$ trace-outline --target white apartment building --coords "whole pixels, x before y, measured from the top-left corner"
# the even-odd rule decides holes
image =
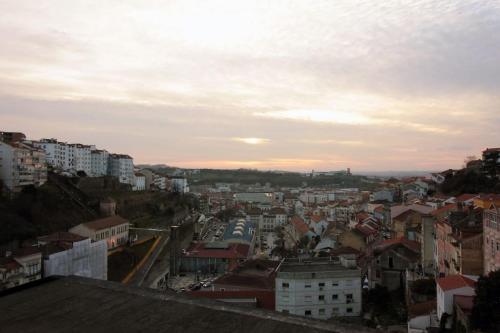
[[[44,269],[44,277],[55,275],[67,276],[74,275],[96,279],[107,280],[107,242],[104,240],[92,242],[90,238],[84,237],[67,232],[59,232],[50,235],[39,237],[38,242],[43,255]]]
[[[142,191],[146,190],[146,176],[140,173],[135,173],[134,176],[134,180],[133,191]]]
[[[105,150],[98,150],[96,149],[91,151],[91,171],[90,175],[93,177],[99,177],[104,176],[108,174],[108,167],[109,153]]]
[[[134,186],[134,173],[133,160],[130,156],[122,154],[109,154],[108,170],[108,174],[118,178],[120,183],[130,184],[130,185]]]
[[[33,141],[33,145],[44,150],[46,155],[47,163],[55,168],[70,172],[84,171],[88,176],[92,176],[92,162],[91,151],[95,150],[95,146],[78,144],[69,144],[64,142],[60,142],[55,139],[42,139],[39,141]]]
[[[31,185],[36,186],[42,186],[47,180],[47,170],[44,151],[37,148],[27,143],[17,142],[11,142],[9,143],[0,141],[0,179],[8,190],[15,193],[21,191],[23,187]]]
[[[174,192],[182,193],[186,193],[189,192],[189,188],[188,183],[186,178],[181,178],[175,177],[177,178],[172,178],[172,188]]]
[[[354,255],[345,255],[340,257],[328,258],[294,259],[284,259],[278,268],[275,290],[276,311],[320,319],[327,319],[338,316],[360,316],[362,307],[361,280],[361,271],[356,265],[356,261]]]
[[[163,176],[158,175],[153,173],[153,183],[156,188],[163,191],[166,190],[167,186],[167,178]]]
[[[72,144],[68,145],[73,149],[74,153],[74,163],[76,172],[83,171],[86,175],[91,176],[91,151],[96,148],[94,146],[78,144]]]
[[[108,249],[112,249],[125,244],[128,242],[129,234],[129,221],[117,215],[108,217],[80,224],[70,229],[69,232],[85,237],[89,238],[94,242],[102,240],[106,240]]]

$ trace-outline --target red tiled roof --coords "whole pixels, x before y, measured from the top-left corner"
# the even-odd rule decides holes
[[[457,205],[455,204],[449,204],[447,205],[432,211],[431,214],[431,215],[436,216],[438,216],[449,211],[451,211],[457,208]]]
[[[18,263],[11,257],[4,257],[0,258],[0,268],[3,268],[7,270],[8,271],[21,267],[19,263]]]
[[[311,218],[311,220],[315,222],[316,223],[320,222],[322,219],[323,218],[319,215],[313,215]]]
[[[117,215],[109,217],[108,217],[88,222],[82,224],[86,227],[93,230],[100,230],[112,227],[123,224],[129,223],[129,221]]]
[[[299,216],[294,216],[291,221],[291,222],[294,227],[301,235],[305,235],[309,230],[308,226],[307,225],[302,218],[298,217]]]
[[[437,279],[437,283],[442,290],[445,291],[456,289],[464,287],[469,287],[474,288],[475,286],[475,281],[462,275],[450,275],[445,277]]]
[[[419,242],[415,241],[409,240],[403,237],[402,237],[398,239],[391,239],[382,241],[382,243],[378,246],[381,247],[387,247],[395,245],[402,245],[406,247],[415,252],[420,252],[421,246]]]
[[[227,248],[206,248],[204,243],[200,242],[198,243],[194,243],[186,250],[186,254],[183,256],[190,257],[220,258],[235,259],[242,259],[247,258],[249,254],[250,246],[246,244],[229,243]]]
[[[337,256],[345,254],[351,254],[360,255],[361,253],[361,252],[351,247],[347,246],[342,246],[344,247],[341,247],[331,250],[329,254],[331,255],[329,256]]]
[[[462,202],[471,200],[479,196],[477,195],[479,194],[463,194],[455,198],[457,202]]]
[[[360,222],[370,217],[371,216],[367,213],[365,212],[361,212],[356,215],[356,218],[359,223]]]
[[[56,242],[60,241],[71,242],[77,242],[88,238],[68,232],[56,232],[49,235],[43,236],[38,237],[38,240],[44,242]]]
[[[370,228],[370,227],[363,225],[357,224],[355,227],[355,229],[362,233],[365,237],[372,235],[377,233],[377,231]]]
[[[485,201],[495,201],[500,200],[500,194],[482,194],[478,196],[478,199]]]

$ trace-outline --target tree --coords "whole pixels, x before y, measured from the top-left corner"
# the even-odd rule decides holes
[[[477,157],[473,155],[469,156],[468,156],[464,159],[464,163],[463,168],[466,168],[468,163],[474,161],[478,160],[477,159]]]
[[[478,281],[476,287],[476,295],[472,312],[471,323],[473,327],[481,330],[481,331],[490,333],[497,332],[500,327],[500,270],[492,272],[487,276],[481,276]]]

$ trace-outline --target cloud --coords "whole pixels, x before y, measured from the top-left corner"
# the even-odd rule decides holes
[[[248,138],[232,138],[233,141],[240,142],[251,145],[258,145],[265,144],[270,142],[270,140],[265,138],[260,138],[250,137]]]
[[[3,42],[0,57],[0,120],[4,129],[25,131],[31,137],[53,136],[70,141],[94,142],[101,147],[130,153],[139,161],[212,165],[258,165],[265,168],[265,163],[291,169],[340,169],[350,166],[367,169],[428,167],[443,168],[460,166],[465,155],[478,154],[483,147],[498,145],[500,73],[500,3],[484,1],[385,1],[381,3],[365,0],[353,2],[349,0],[304,2],[298,1],[233,1],[229,2],[159,1],[75,1],[54,0],[47,2],[1,3],[0,38]]]

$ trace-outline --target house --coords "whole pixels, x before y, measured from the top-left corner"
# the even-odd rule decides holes
[[[430,214],[433,209],[432,207],[423,205],[415,204],[409,205],[400,205],[391,207],[391,225],[394,234],[393,237],[394,238],[408,237],[408,232],[414,230],[422,224],[422,215]]]
[[[384,240],[381,243],[374,247],[371,259],[368,265],[368,276],[370,288],[374,288],[377,284],[386,287],[390,290],[395,290],[403,286],[404,274],[407,269],[413,269],[420,263],[420,245],[418,242],[409,240],[405,238]]]
[[[125,245],[128,241],[129,237],[129,221],[117,215],[108,217],[80,224],[70,229],[69,232],[71,233],[90,238],[94,242],[102,240],[106,240],[108,249],[109,250],[113,249],[119,246]]]
[[[305,260],[288,258],[283,260],[277,271],[276,282],[276,311],[290,314],[318,319],[327,319],[339,316],[359,316],[362,308],[361,287],[361,273],[356,264],[354,255],[344,255],[336,258],[316,258]]]
[[[11,288],[41,279],[42,275],[42,255],[40,251],[37,247],[30,247],[26,248],[17,249],[14,253],[8,252],[4,257],[0,257],[0,290]]]
[[[484,275],[486,275],[490,272],[500,269],[500,209],[495,204],[491,204],[489,208],[484,211],[483,216],[483,235],[484,257]]]
[[[0,141],[0,179],[4,185],[10,192],[17,193],[27,186],[42,186],[47,180],[47,170],[44,151],[29,144],[22,142],[6,142]]]
[[[180,272],[197,272],[199,271],[203,273],[224,273],[237,267],[238,263],[247,259],[250,255],[250,245],[239,243],[230,243],[222,241],[204,243],[202,242],[192,243],[181,257],[181,261]]]
[[[452,321],[452,316],[454,312],[454,296],[460,295],[461,296],[475,296],[475,287],[476,281],[468,277],[461,275],[450,275],[448,276],[437,279],[437,315],[439,320],[445,320],[441,317],[446,316],[446,327],[450,329]]]
[[[38,237],[38,244],[43,256],[43,273],[44,277],[55,275],[64,276],[68,276],[73,275],[92,278],[96,279],[107,280],[107,244],[105,240],[101,240],[96,242],[91,242],[90,238],[84,237],[67,232],[57,232],[49,235]]]
[[[453,208],[447,211],[448,215],[436,221],[435,226],[435,245],[434,252],[436,272],[437,275],[452,275],[456,274],[479,275],[483,273],[483,230],[482,209],[469,207],[465,208],[459,203],[452,206]]]
[[[298,242],[298,241],[304,237],[307,237],[308,239],[312,239],[316,234],[310,230],[308,226],[303,219],[298,216],[293,216],[295,217],[292,217],[290,225],[289,232],[292,236],[293,239]]]

